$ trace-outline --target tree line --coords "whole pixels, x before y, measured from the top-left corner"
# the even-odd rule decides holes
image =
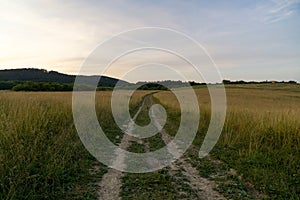
[[[72,91],[73,89],[74,83],[76,76],[72,75],[63,74],[58,72],[40,69],[28,68],[20,69],[0,70],[0,90],[28,91]],[[86,91],[96,89],[91,85],[99,80],[97,90],[102,91],[113,90],[114,86],[119,82],[122,89],[129,89],[138,88],[138,90],[167,90],[171,88],[176,88],[181,87],[206,85],[206,83],[200,83],[195,81],[191,81],[185,82],[178,80],[177,81],[173,80],[156,81],[148,82],[142,81],[144,82],[131,83],[117,79],[105,76],[80,76],[82,84],[76,86],[75,90],[86,90]],[[222,83],[226,85],[231,84],[255,84],[278,83],[297,84],[297,82],[292,80],[287,82],[283,81],[280,82],[276,81],[260,81],[262,82],[250,81],[248,82],[243,80],[235,81],[227,80],[223,80]]]
[[[224,83],[222,84],[263,84],[278,83],[294,84],[297,84],[297,82],[292,80],[288,81],[271,81],[265,80],[267,81],[248,81],[240,80],[236,81],[226,80],[221,81]]]
[[[11,90],[16,91],[72,91],[73,89],[73,84],[67,84],[52,82],[26,82],[18,84],[11,88]]]

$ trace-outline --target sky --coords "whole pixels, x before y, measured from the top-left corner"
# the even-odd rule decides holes
[[[89,57],[102,43],[115,35],[128,30],[144,27],[160,27],[175,30],[185,34],[192,38],[202,45],[218,67],[222,79],[239,80],[295,80],[300,82],[300,0],[263,0],[199,1],[169,0],[165,1],[125,0],[108,1],[84,0],[28,0],[24,1],[10,0],[0,0],[0,69],[23,68],[41,68],[71,74],[78,74]],[[135,52],[117,61],[111,69],[103,73],[107,75],[132,81],[162,79],[172,79],[171,73],[157,65],[149,67],[148,71],[136,70],[135,74],[132,69],[146,62],[167,64],[171,67],[176,66],[176,71],[193,74],[187,64],[163,52],[162,51],[149,51]],[[163,37],[158,33],[155,37],[152,33],[152,44],[168,44],[171,48],[180,47],[187,50],[192,58],[204,56],[203,52],[199,52],[186,44],[181,44],[174,38]],[[112,42],[106,50],[114,55],[117,51],[118,45],[126,46],[123,40],[123,43]],[[131,42],[141,46],[149,44],[149,41],[137,40],[132,34],[132,38],[127,38],[126,43]],[[202,65],[208,68],[213,66],[206,63],[207,59],[203,59]],[[104,54],[97,54],[97,58],[105,56]],[[94,64],[102,65],[98,59]],[[152,72],[156,66],[156,77]],[[97,69],[99,73],[104,71]],[[200,69],[206,71],[205,67]]]

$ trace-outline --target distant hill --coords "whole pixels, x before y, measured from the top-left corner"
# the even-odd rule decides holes
[[[75,80],[76,76],[74,75],[69,75],[61,73],[54,71],[48,71],[44,69],[26,68],[22,68],[24,69],[14,69],[0,70],[0,81],[3,82],[12,82],[10,81],[25,82],[29,81],[32,82],[50,82],[68,84],[73,84]],[[98,84],[98,86],[104,86],[111,87],[115,86],[118,81],[120,81],[122,85],[123,84],[128,84],[128,82],[105,76],[101,76],[101,78]],[[100,76],[81,76],[85,83],[90,83],[94,80],[98,80]]]
[[[0,70],[0,90],[30,91],[72,91],[76,77],[75,75],[70,75],[61,73],[54,71],[48,71],[44,69],[28,68],[21,69],[12,69]],[[193,81],[185,82],[179,81],[169,80],[150,82],[145,82],[145,81],[134,83],[130,83],[125,81],[110,77],[106,76],[95,75],[91,76],[86,76],[80,75],[80,82],[74,90],[91,90],[96,89],[91,86],[98,82],[97,90],[112,90],[115,85],[119,82],[121,88],[126,89],[130,89],[138,87],[139,90],[167,90],[168,88],[172,88],[185,87],[189,85],[194,86],[207,85],[204,83],[200,83]],[[292,80],[287,82],[283,81],[280,82],[276,81],[266,81],[258,82],[252,81],[248,82],[241,80],[239,81],[223,80],[223,84],[228,85],[263,84],[272,84],[276,83],[287,84],[297,84],[297,82]]]

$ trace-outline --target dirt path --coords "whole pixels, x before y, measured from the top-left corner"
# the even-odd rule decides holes
[[[203,199],[208,200],[223,200],[227,199],[218,192],[214,190],[215,185],[214,181],[209,180],[200,176],[199,171],[195,168],[188,162],[186,161],[184,157],[180,157],[177,161],[172,163],[170,167],[171,172],[169,174],[173,174],[174,171],[178,171],[180,168],[184,168],[183,172],[184,176],[188,179],[188,183],[189,185],[193,190],[198,192],[198,196],[200,196],[202,200]],[[159,129],[163,130],[160,132],[163,140],[165,144],[168,144],[172,139],[168,133],[161,126],[159,122],[159,119],[156,118],[153,112],[151,114],[153,119],[155,120],[154,122],[158,129]],[[152,104],[154,104],[152,97],[153,96],[150,96]]]
[[[209,200],[216,199],[221,200],[225,199],[223,196],[213,189],[215,186],[214,182],[200,176],[198,170],[196,169],[188,162],[182,157],[170,166],[170,176],[176,171],[183,169],[183,175],[188,179],[188,183],[189,187],[196,191],[201,199],[205,199]],[[98,192],[98,200],[120,200],[121,198],[119,195],[121,191],[122,185],[122,178],[124,174],[121,172],[113,169],[109,169],[107,173],[103,176],[101,182],[98,183],[100,189]],[[172,139],[168,133],[163,129],[161,129],[159,122],[156,118],[152,112],[152,117],[155,121],[157,128],[162,130],[161,133],[162,139],[165,144],[169,143]],[[150,105],[145,105],[146,100],[148,104],[154,104],[152,97],[152,95],[147,95],[144,99],[142,104],[133,118],[134,122],[140,113],[144,106],[152,106]],[[137,139],[125,134],[121,141],[120,146],[122,149],[126,149],[130,146],[130,141],[137,141]],[[126,169],[125,159],[123,154],[119,154],[113,163]],[[128,125],[128,131],[132,131],[133,122]],[[147,143],[144,143],[147,150],[145,151],[149,151],[149,147],[147,148]]]
[[[119,195],[121,190],[123,173],[114,169],[110,168],[106,174],[105,173],[101,180],[97,185],[99,185],[100,189],[98,192],[98,200],[120,200],[121,198]],[[125,155],[117,152],[116,151],[117,157],[113,164],[113,166],[122,166],[122,170],[126,168],[125,159]],[[130,141],[134,140],[134,138],[133,137],[128,135],[129,134],[124,134],[124,135],[120,143],[119,147],[123,149],[127,149],[130,145]],[[133,118],[133,122],[130,122],[127,127],[129,127],[128,128],[126,132],[132,131],[132,128],[134,124],[134,122],[141,111],[144,105],[145,99],[144,99],[141,105],[136,113]]]
[[[194,161],[192,161],[190,155],[186,155],[181,157],[170,165],[168,171],[169,176],[173,177],[173,184],[180,186],[180,184],[185,184],[188,189],[179,191],[177,192],[183,195],[186,198],[179,198],[182,199],[224,200],[227,199],[221,194],[215,190],[216,184],[214,180],[209,178],[205,178],[201,176],[198,168],[194,167]],[[117,200],[121,199],[120,194],[122,187],[122,178],[126,178],[127,174],[113,169],[109,169],[107,173],[103,176],[101,182],[98,183],[100,189],[98,192],[98,200]],[[150,108],[154,103],[152,95],[147,95],[143,100],[142,104],[136,113],[133,118],[133,122],[129,123],[127,127],[128,127],[127,132],[132,133],[134,124],[138,116],[141,112]],[[134,141],[142,145],[143,143],[145,152],[149,152],[150,150],[149,143],[137,138],[124,134],[124,135],[121,141],[120,146],[122,149],[126,149],[130,148],[131,142]],[[150,116],[154,122],[155,125],[160,132],[161,139],[164,144],[168,144],[173,138],[167,132],[160,124],[161,119],[155,116],[155,114],[151,111]],[[125,155],[117,152],[115,152],[117,157],[113,164],[120,166],[124,169],[127,167],[125,161]],[[149,163],[154,162],[153,159],[149,159]],[[222,162],[217,160],[210,160],[213,162]],[[168,149],[169,153],[172,154],[172,149]],[[193,190],[193,195],[188,194]],[[258,195],[252,195],[260,199]],[[260,194],[254,190],[253,194],[255,193]],[[191,149],[195,149],[194,145]]]

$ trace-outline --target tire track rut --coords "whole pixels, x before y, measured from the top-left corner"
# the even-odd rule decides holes
[[[199,197],[204,200],[211,200],[215,199],[219,200],[223,200],[227,199],[218,192],[214,190],[215,185],[214,181],[209,180],[205,178],[201,177],[197,169],[193,167],[190,163],[186,161],[184,157],[182,157],[177,160],[178,161],[171,163],[169,175],[175,174],[177,170],[183,169],[182,173],[188,180],[187,184],[188,184],[190,188],[197,192]],[[99,188],[98,195],[98,200],[121,200],[120,194],[122,186],[122,178],[125,174],[123,172],[110,168],[107,173],[103,176],[101,180],[98,184]],[[133,121],[128,124],[128,128],[126,132],[132,131],[132,128],[138,116],[142,110],[144,106],[148,106],[149,107],[154,104],[153,100],[152,95],[147,95],[143,100],[142,104],[134,116]],[[142,140],[138,139],[127,134],[124,134],[119,146],[123,149],[127,149],[130,145],[130,141],[137,141],[144,144],[146,152],[150,151],[149,150],[148,144],[143,142]],[[160,130],[161,137],[164,143],[167,144],[172,140],[171,136],[163,129],[159,123],[159,118],[158,120],[152,111],[151,116],[156,126]],[[117,157],[113,164],[114,165],[122,166],[125,170],[126,166],[124,154],[116,152]],[[152,105],[144,105],[147,100]]]
[[[97,185],[101,188],[98,192],[98,200],[120,200],[121,198],[119,195],[121,191],[122,183],[123,172],[110,168],[106,174],[105,173],[101,180]],[[134,141],[136,139],[135,138],[125,133],[122,139],[121,140],[119,147],[125,150],[129,147],[130,143],[130,141]],[[125,158],[126,160],[125,155],[121,153],[115,152],[117,156],[116,160],[113,162],[113,166],[122,166],[122,170],[126,168]],[[126,132],[132,131],[136,119],[144,106],[146,96],[143,100],[142,105],[141,105],[136,113],[133,118],[133,121],[129,122],[128,127]]]
[[[183,168],[183,174],[188,180],[188,184],[193,190],[198,192],[198,195],[201,199],[206,200],[226,200],[226,198],[218,192],[214,190],[215,186],[215,182],[202,177],[200,175],[197,169],[193,167],[190,163],[186,161],[184,157],[182,156],[176,161],[171,164],[170,168],[171,172],[169,173],[173,174],[174,171],[178,171],[181,168]],[[151,114],[153,119],[155,120],[154,122],[161,134],[163,140],[165,144],[171,143],[172,139],[165,129],[162,128],[160,124],[159,119],[156,118],[153,112]],[[152,104],[154,104],[154,102],[152,96],[150,96]],[[168,153],[172,154],[172,151]]]

